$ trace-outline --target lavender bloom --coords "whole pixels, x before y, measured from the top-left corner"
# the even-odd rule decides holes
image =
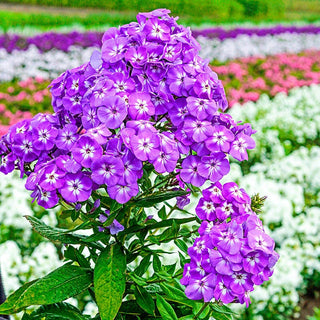
[[[129,100],[129,107],[128,111],[129,115],[132,119],[141,120],[149,120],[150,116],[154,115],[155,111],[155,109],[153,103],[152,103],[150,94],[137,92],[130,95]]]
[[[58,135],[56,139],[56,145],[59,149],[69,151],[77,140],[78,136],[77,132],[78,128],[77,126],[72,124],[67,125],[61,129],[59,131]]]
[[[89,137],[85,136],[81,136],[71,150],[73,156],[76,161],[80,164],[86,168],[90,168],[92,163],[94,159],[101,157],[103,151],[100,145],[94,140]]]
[[[230,165],[224,153],[212,153],[211,156],[206,156],[202,157],[201,162],[199,166],[199,174],[204,177],[212,181],[213,183],[219,181],[224,176],[229,173],[230,169]]]
[[[202,186],[206,180],[206,179],[201,176],[199,172],[199,166],[201,162],[201,158],[197,156],[187,156],[182,163],[182,170],[180,171],[180,175],[181,179],[185,182],[190,183],[195,186],[198,187]]]
[[[137,135],[134,135],[130,140],[132,151],[137,158],[142,161],[145,161],[150,159],[156,154],[154,153],[159,154],[159,150],[158,149],[160,142],[158,135],[146,129],[142,132]]]
[[[37,199],[37,203],[41,206],[47,209],[51,208],[58,204],[59,200],[59,198],[56,191],[55,190],[51,191],[49,191],[38,189],[31,194],[31,197],[33,197]]]
[[[110,197],[111,198],[122,204],[127,202],[133,197],[137,195],[139,191],[139,187],[137,183],[130,183],[130,185],[127,184],[124,180],[120,180],[118,183],[112,186],[108,186],[107,190]]]
[[[1,156],[0,168],[0,172],[7,174],[13,171],[15,167],[15,163],[16,157],[13,153],[9,153],[9,154]]]
[[[65,179],[65,183],[63,187],[59,189],[59,191],[65,201],[73,203],[76,202],[82,202],[88,200],[91,194],[92,188],[92,180],[88,176],[81,172],[74,174],[67,174],[64,179]]]
[[[123,121],[127,115],[126,104],[125,106],[124,100],[117,96],[114,97],[108,97],[104,99],[103,105],[99,107],[97,113],[99,120],[109,128],[112,129],[118,128]]]
[[[49,164],[51,165],[46,165],[42,170],[43,172],[38,182],[41,188],[42,189],[46,191],[52,191],[61,188],[64,184],[63,176],[64,177],[65,176],[65,172],[59,168],[54,164]]]
[[[25,134],[26,135],[20,134],[16,135],[14,138],[14,142],[12,146],[13,153],[23,161],[26,162],[31,162],[37,159],[40,153],[41,152],[36,149],[36,147],[35,149],[33,136],[30,131],[29,133]]]
[[[105,185],[111,186],[117,184],[119,180],[124,174],[124,166],[121,159],[111,156],[107,155],[95,160],[94,160],[91,166],[92,172],[91,179],[96,183],[100,185],[107,184]]]
[[[230,153],[234,158],[240,161],[247,160],[248,160],[247,149],[252,149],[255,147],[255,143],[253,139],[249,136],[242,133],[241,133],[236,136],[236,137],[231,146]]]
[[[170,29],[165,23],[160,20],[156,18],[152,18],[148,19],[143,30],[146,34],[147,35],[147,39],[152,41],[153,40],[161,42],[163,41],[168,42],[170,39]]]

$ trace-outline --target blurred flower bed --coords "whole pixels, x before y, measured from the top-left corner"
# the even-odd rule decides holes
[[[39,49],[42,53],[55,48],[64,51],[68,51],[71,46],[79,46],[84,48],[94,46],[100,46],[103,32],[93,31],[80,32],[78,31],[70,31],[72,32],[60,33],[54,32],[42,33],[31,36],[25,36],[17,34],[13,34],[10,32],[0,35],[0,48],[3,48],[10,53],[14,50],[26,50],[32,45]],[[208,39],[217,39],[221,41],[228,39],[233,39],[243,35],[251,37],[255,36],[259,37],[272,36],[284,34],[289,34],[296,36],[300,34],[305,38],[307,34],[312,35],[320,34],[320,25],[291,26],[277,25],[277,26],[261,28],[255,27],[240,27],[232,29],[227,29],[219,27],[203,29],[196,29],[192,31],[194,37],[204,37]]]
[[[317,45],[313,33],[256,34],[238,35],[235,39],[213,40],[206,39],[207,43],[214,40],[223,45],[217,52],[226,46],[236,45],[238,40],[245,37],[252,47],[260,38],[262,51],[258,52],[258,57],[242,58],[224,63],[215,59],[215,54],[211,52],[212,67],[224,84],[233,116],[250,123],[257,132],[254,137],[258,147],[249,154],[250,163],[232,164],[232,177],[250,192],[269,196],[261,217],[268,227],[268,231],[276,240],[281,259],[272,280],[255,291],[253,305],[245,312],[239,310],[242,319],[252,320],[267,319],[284,320],[299,313],[298,303],[300,296],[314,288],[320,291],[320,211],[319,207],[320,197],[319,163],[320,151],[320,84],[320,51],[303,51],[305,47],[295,43]],[[51,79],[65,69],[78,66],[89,58],[94,47],[82,48],[76,33],[74,38],[67,41],[56,38],[47,42],[38,35],[41,46],[36,49],[34,41],[28,48],[18,41],[21,50],[14,50],[10,53],[3,47],[0,51],[0,71],[0,87],[0,135],[6,132],[8,126],[39,112],[51,112],[51,96],[47,87]],[[61,256],[61,248],[48,242],[41,242],[23,217],[26,213],[39,217],[46,216],[47,223],[54,226],[59,224],[59,209],[45,211],[31,204],[28,193],[15,175],[0,179],[0,249],[1,261],[7,292],[11,292],[24,282],[46,274],[56,266],[57,256]],[[279,50],[279,43],[283,44],[280,54],[263,57],[266,51]],[[287,51],[289,42],[295,54],[282,53]],[[245,57],[251,49],[249,44],[246,52],[241,46]]]
[[[242,103],[250,101],[257,101],[262,92],[274,97],[277,93],[282,92],[288,93],[292,88],[316,84],[320,82],[320,51],[306,51],[298,54],[279,54],[265,58],[256,57],[244,58],[237,60],[218,66],[213,64],[212,68],[218,74],[224,85],[229,101],[229,105],[232,106],[236,103]]]

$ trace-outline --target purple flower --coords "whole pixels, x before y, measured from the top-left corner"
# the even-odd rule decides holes
[[[82,202],[88,200],[91,194],[92,188],[92,180],[88,176],[81,172],[74,174],[70,173],[65,176],[64,178],[65,182],[63,187],[59,189],[59,191],[65,201],[73,203],[76,202]]]
[[[124,226],[119,223],[115,218],[112,223],[110,225],[106,227],[110,232],[110,234],[115,235],[124,230]],[[100,214],[99,219],[99,220],[102,224],[107,221],[108,216],[110,215],[110,211],[106,209],[105,214]],[[99,230],[100,232],[105,230],[105,228],[101,227],[99,227]]]
[[[111,156],[107,155],[95,160],[94,160],[91,166],[92,172],[91,179],[96,183],[100,185],[104,184],[108,186],[115,185],[124,174],[124,166],[121,159]]]
[[[159,150],[158,149],[160,142],[159,138],[157,134],[146,129],[137,135],[135,135],[131,138],[130,143],[131,143],[132,151],[137,158],[142,161],[150,160],[151,154],[153,158],[155,154],[159,154]]]
[[[126,47],[128,40],[124,37],[118,37],[115,39],[110,39],[103,42],[102,47],[102,59],[107,62],[114,63],[121,60],[124,56]]]
[[[194,84],[194,90],[198,97],[205,99],[211,99],[213,95],[213,90],[215,86],[218,79],[217,75],[213,72],[214,78],[210,77],[210,75],[206,73],[202,73],[196,77],[196,81]]]
[[[58,135],[56,139],[56,146],[60,149],[69,151],[77,140],[78,136],[77,132],[78,128],[77,126],[72,124],[67,125],[61,129],[59,131]]]
[[[145,32],[147,36],[147,40],[155,40],[161,42],[163,41],[168,42],[170,39],[170,29],[165,23],[160,20],[156,18],[150,18],[146,23],[143,32]]]
[[[148,120],[149,120],[150,116],[154,115],[155,111],[155,109],[153,103],[152,103],[150,94],[145,93],[141,92],[137,92],[130,95],[129,100],[129,107],[128,111],[129,115],[132,119],[141,120],[141,119]]]
[[[130,62],[133,67],[138,68],[142,68],[146,62],[147,60],[147,51],[145,47],[140,47],[138,48],[130,47],[125,54],[126,59]]]
[[[196,213],[201,220],[207,220],[212,221],[216,220],[216,208],[214,203],[210,200],[206,200],[205,198],[201,198],[195,210],[196,212]]]
[[[35,197],[37,199],[37,203],[46,209],[52,208],[53,207],[58,204],[59,200],[59,198],[56,191],[55,190],[49,191],[38,189],[40,190],[36,190],[31,196]]]
[[[182,67],[177,66],[177,67],[169,69],[168,73],[167,74],[167,79],[169,86],[171,92],[177,96],[181,97],[182,96],[187,96],[189,91],[193,86],[195,82],[195,79],[190,78],[186,72],[184,71]]]
[[[93,161],[93,160],[101,157],[103,152],[102,147],[94,140],[89,137],[85,136],[81,136],[71,150],[73,156],[76,161],[83,166],[87,168],[90,168]]]
[[[63,176],[64,177],[65,176],[65,172],[59,168],[54,164],[50,164],[42,168],[43,172],[40,179],[39,180],[39,184],[42,190],[48,191],[52,191],[61,188],[64,184]]]
[[[192,96],[187,98],[187,107],[191,115],[195,117],[200,120],[211,119],[214,114],[217,110],[218,109],[216,104],[215,101],[193,97]]]
[[[15,161],[17,157],[12,153],[9,153],[9,154],[1,156],[0,168],[0,172],[7,174],[13,171],[15,167]]]
[[[197,300],[205,298],[198,289],[199,280],[210,276],[216,279],[212,286],[213,294],[212,298],[223,303],[237,302],[244,303],[248,306],[250,302],[249,292],[253,291],[253,284],[260,285],[272,275],[272,269],[280,256],[274,250],[274,241],[264,232],[261,222],[255,213],[251,209],[248,213],[240,210],[238,206],[250,205],[250,197],[234,183],[227,183],[223,185],[217,183],[202,192],[204,197],[200,199],[196,211],[200,219],[204,220],[199,229],[200,237],[195,240],[193,246],[187,249],[190,256],[190,263],[185,266],[184,275],[180,282],[186,286],[186,294],[189,298]],[[191,293],[191,288],[198,291]],[[241,195],[237,192],[241,190]]]
[[[88,129],[93,128],[101,124],[100,120],[98,119],[97,112],[97,108],[95,108],[85,107],[83,110],[83,114],[81,118],[82,124],[85,129]]]
[[[89,129],[86,133],[86,136],[90,137],[101,145],[103,145],[107,143],[108,137],[109,137],[113,134],[112,133],[107,127],[105,124],[102,124],[94,128]]]
[[[127,202],[133,197],[137,195],[139,191],[139,187],[137,183],[131,182],[133,183],[128,184],[125,182],[120,180],[118,183],[112,186],[108,186],[107,190],[110,197],[111,198],[115,200],[119,203],[123,204]]]
[[[192,117],[188,117],[187,119],[186,117],[184,124],[184,128],[188,135],[197,143],[205,141],[212,133],[213,128],[210,122],[208,121],[202,121]]]
[[[230,165],[224,153],[212,153],[211,156],[206,156],[202,157],[201,162],[199,166],[199,174],[205,178],[211,180],[213,183],[218,181],[225,175],[229,173],[230,169]]]
[[[255,143],[253,139],[249,136],[246,135],[242,133],[241,133],[236,136],[236,137],[231,146],[231,147],[229,154],[239,161],[248,160],[247,149],[252,149],[255,147]]]
[[[228,152],[230,148],[230,143],[234,141],[234,134],[227,128],[221,125],[217,125],[213,127],[212,134],[205,142],[207,147],[210,151],[215,152],[221,151],[224,152]]]
[[[112,129],[118,128],[127,116],[127,112],[125,103],[122,98],[118,97],[119,96],[116,96],[112,97],[106,97],[104,101],[102,106],[99,107],[97,113],[99,120],[109,128]]]
[[[240,189],[237,184],[233,182],[229,182],[229,183],[224,184],[222,192],[223,195],[227,200],[232,201],[234,200],[240,203],[250,203],[251,201],[250,196],[246,193],[244,189]]]
[[[185,158],[182,163],[182,168],[180,172],[180,176],[183,181],[189,183],[190,183],[195,186],[198,187],[202,186],[206,180],[205,178],[200,175],[199,170],[199,166],[201,162],[201,158],[200,157],[191,155]]]
[[[129,149],[125,154],[122,159],[124,166],[124,172],[123,176],[125,180],[128,184],[132,182],[132,183],[136,183],[139,178],[141,178],[142,174],[142,169],[143,165],[141,160],[137,159],[134,155]]]
[[[22,161],[27,162],[31,162],[37,159],[40,153],[41,152],[37,150],[34,145],[34,139],[33,135],[29,132],[29,133],[22,135],[24,134],[19,134],[15,136],[13,146],[12,144],[13,153],[19,157]]]
[[[209,302],[213,299],[214,295],[214,291],[216,279],[213,275],[210,275],[206,276],[201,279],[194,279],[196,280],[190,279],[190,280],[185,290],[185,293],[188,298],[194,300],[200,300],[204,299],[205,302]]]

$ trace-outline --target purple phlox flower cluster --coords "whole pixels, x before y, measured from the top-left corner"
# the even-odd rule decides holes
[[[185,292],[188,298],[195,300],[203,300],[207,302],[215,300],[226,304],[232,302],[245,303],[247,307],[250,303],[249,293],[254,290],[254,285],[260,285],[272,275],[274,266],[280,256],[274,250],[275,243],[272,238],[265,233],[261,221],[251,207],[251,200],[247,193],[236,184],[232,182],[222,185],[218,182],[203,191],[203,195],[198,204],[196,212],[202,223],[199,229],[199,236],[188,250],[190,262],[185,265],[181,283],[186,286]]]
[[[7,173],[16,168],[28,176],[27,187],[41,206],[49,208],[57,204],[60,198],[69,203],[85,202],[93,191],[101,187],[106,188],[109,197],[124,204],[139,193],[138,179],[142,177],[144,161],[151,163],[158,174],[176,172],[181,183],[190,183],[198,187],[208,180],[215,183],[230,171],[228,154],[240,161],[247,159],[247,149],[254,148],[253,131],[249,124],[239,125],[228,115],[220,112],[228,107],[223,87],[216,74],[208,67],[208,63],[199,57],[199,45],[192,36],[190,29],[177,24],[176,19],[169,16],[169,10],[159,9],[148,13],[138,13],[137,21],[117,28],[111,28],[103,34],[101,51],[95,51],[88,63],[74,69],[66,71],[51,83],[53,115],[39,114],[31,120],[25,120],[12,127],[7,135],[2,138],[0,144],[0,171]],[[179,198],[179,207],[189,202],[187,198]]]

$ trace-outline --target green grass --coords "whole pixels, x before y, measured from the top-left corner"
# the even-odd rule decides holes
[[[130,11],[113,11],[115,4],[119,4],[118,9],[128,8],[128,6],[123,6],[130,0],[110,0],[100,1],[94,0],[86,1],[64,0],[45,0],[40,3],[55,4],[59,3],[62,4],[74,3],[79,7],[86,5],[100,4],[100,7],[104,5],[108,10],[87,11],[79,9],[75,11],[66,9],[60,9],[61,14],[56,11],[50,11],[49,7],[46,13],[36,7],[32,7],[26,12],[20,10],[16,11],[0,11],[0,28],[5,31],[14,27],[21,28],[28,26],[32,26],[44,31],[66,26],[80,25],[87,29],[94,28],[99,28],[99,26],[117,26],[128,23],[135,20],[136,14],[140,11],[147,11],[157,7],[167,7],[172,10],[173,15],[180,15],[179,23],[186,25],[195,25],[244,22],[249,20],[252,22],[274,22],[298,20],[303,20],[311,22],[320,19],[320,0],[283,0],[282,5],[280,0],[268,0],[268,7],[263,0],[225,0],[222,5],[220,0],[202,1],[180,0],[172,0],[170,3],[166,0],[154,0],[149,3],[136,0],[131,0]],[[41,0],[0,0],[0,2],[38,3]],[[278,12],[275,10],[276,6],[275,1],[281,4],[279,8],[284,8]]]

